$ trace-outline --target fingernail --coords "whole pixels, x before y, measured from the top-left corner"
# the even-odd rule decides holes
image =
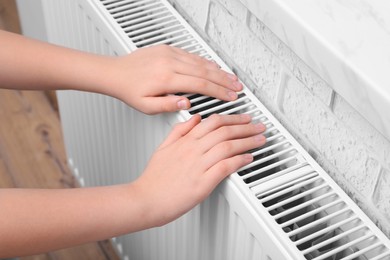
[[[259,143],[263,143],[266,139],[264,135],[257,135],[255,136],[254,137],[255,141]]]
[[[261,131],[261,132],[265,130],[265,125],[261,123],[259,123],[255,124],[255,126],[256,130]]]
[[[249,163],[253,161],[253,155],[251,154],[244,154],[243,157],[245,161],[245,162]]]
[[[237,81],[238,80],[237,76],[233,74],[227,73],[228,78],[234,81]]]
[[[187,102],[185,100],[181,100],[177,102],[177,107],[180,109],[187,109]]]
[[[229,98],[229,99],[233,100],[237,99],[238,96],[236,92],[230,91],[228,91],[227,94]]]
[[[243,86],[239,81],[235,81],[234,83],[233,81],[233,85],[234,89],[238,90],[238,91],[242,90]]]

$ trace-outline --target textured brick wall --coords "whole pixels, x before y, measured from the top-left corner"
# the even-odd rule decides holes
[[[242,0],[170,0],[179,11],[210,44],[233,69],[244,83],[254,92],[259,99],[293,134],[318,162],[333,178],[357,203],[380,228],[390,237],[390,142],[374,128],[322,79],[315,73],[246,8]]]

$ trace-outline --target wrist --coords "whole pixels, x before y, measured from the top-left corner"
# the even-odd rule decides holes
[[[86,53],[80,53],[80,61],[77,67],[73,67],[74,72],[70,72],[71,77],[68,87],[70,89],[91,92],[113,96],[114,94],[112,86],[114,75],[113,65],[116,58],[107,56],[104,56]]]
[[[156,227],[154,216],[152,203],[149,199],[150,195],[147,188],[137,180],[130,183],[123,185],[125,198],[123,205],[125,210],[128,221],[127,233],[134,232],[151,228]],[[133,219],[133,221],[130,220]]]
[[[144,183],[153,183],[148,181],[142,176],[135,181],[131,183],[132,188],[134,193],[132,194],[132,198],[136,198],[138,204],[138,210],[139,214],[137,216],[141,217],[144,226],[143,229],[145,229],[163,226],[169,222],[169,216],[165,216],[164,211],[161,207],[163,203],[161,203],[160,199],[155,197],[156,191],[154,191],[152,187]]]

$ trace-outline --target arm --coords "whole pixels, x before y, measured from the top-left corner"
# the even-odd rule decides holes
[[[0,30],[0,80],[2,88],[25,89],[73,89],[100,93],[112,96],[145,113],[152,114],[189,108],[190,104],[187,98],[176,96],[166,96],[166,94],[173,94],[178,92],[197,93],[215,97],[226,101],[238,98],[236,92],[242,90],[242,85],[237,81],[237,77],[220,70],[216,64],[177,48],[165,46],[157,46],[137,50],[128,55],[120,57],[109,57],[82,52],[53,45],[37,41]]]
[[[220,181],[228,175],[252,160],[251,155],[241,154],[263,144],[265,139],[259,135],[264,129],[263,125],[251,125],[249,116],[213,116],[201,123],[199,115],[186,122],[177,126],[154,154],[141,177],[132,183],[113,186],[78,189],[49,190],[29,189],[0,189],[0,257],[28,255],[98,240],[165,224],[177,218],[205,199]],[[111,95],[146,113],[155,113],[188,108],[189,104],[187,98],[165,95],[178,92],[200,93],[226,100],[236,99],[235,91],[243,89],[235,76],[223,72],[214,64],[178,49],[162,46],[141,49],[122,57],[107,57],[85,53],[27,39],[23,37],[0,31],[0,81],[2,87],[17,89],[74,89]],[[179,101],[184,101],[184,106],[178,106]]]
[[[250,123],[251,119],[248,115],[220,116],[214,115],[201,122],[200,116],[194,116],[189,121],[177,125],[163,143],[156,151],[142,175],[132,183],[112,186],[76,189],[51,190],[23,189],[0,189],[0,257],[29,255],[103,239],[149,228],[163,225],[179,217],[205,199],[218,184],[228,175],[252,161],[252,156],[244,152],[260,146],[266,141],[260,133],[265,130],[262,124],[255,125]]]

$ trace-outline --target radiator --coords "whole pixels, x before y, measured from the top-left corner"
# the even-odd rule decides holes
[[[122,259],[262,259],[266,260],[297,259],[342,259],[347,260],[390,259],[390,242],[387,238],[259,101],[246,86],[236,101],[226,102],[196,94],[184,94],[190,99],[192,106],[188,111],[147,117],[111,97],[74,91],[59,91],[58,98],[69,165],[83,186],[107,185],[132,181],[141,173],[155,148],[159,145],[175,123],[186,120],[196,113],[205,118],[214,113],[225,114],[247,113],[257,122],[263,122],[267,127],[265,134],[267,141],[266,145],[252,151],[255,160],[232,175],[220,184],[207,200],[179,219],[165,226],[131,234],[112,239]],[[63,1],[43,0],[44,15],[50,42],[86,51],[107,55],[121,55],[129,53],[138,48],[159,44],[168,44],[217,62],[225,71],[232,71],[166,0],[75,0]]]

